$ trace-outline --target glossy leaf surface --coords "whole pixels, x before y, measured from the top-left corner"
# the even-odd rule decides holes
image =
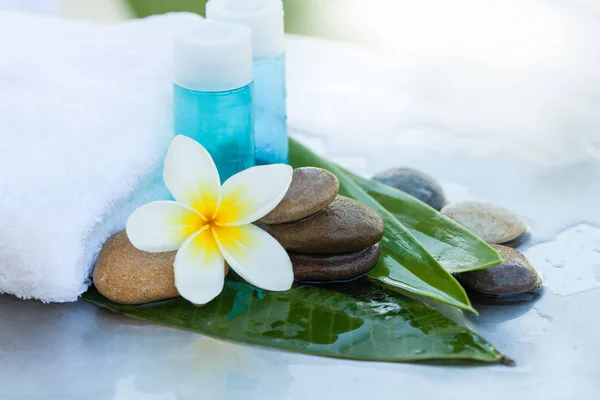
[[[290,164],[295,168],[309,166],[324,168],[334,173],[340,181],[340,194],[353,198],[375,210],[384,219],[385,233],[382,242],[383,255],[377,267],[369,273],[368,277],[380,282],[391,289],[395,288],[426,297],[460,308],[473,311],[469,300],[463,288],[419,242],[398,219],[366,191],[339,166],[317,155],[291,138],[290,143]],[[405,213],[419,212],[423,204],[414,198],[414,202],[405,202]]]
[[[488,244],[455,222],[444,216],[432,208],[404,192],[372,180],[366,179],[345,171],[355,182],[405,226],[411,233],[434,257],[446,270],[452,273],[457,273],[483,269],[503,262],[500,255]]]
[[[366,279],[354,283],[325,286],[297,285],[287,292],[267,292],[242,282],[228,279],[222,294],[206,306],[198,308],[182,298],[139,306],[124,306],[111,303],[92,288],[82,297],[89,302],[132,317],[168,326],[195,331],[215,337],[249,344],[267,346],[289,351],[333,357],[364,360],[397,362],[435,360],[470,360],[486,362],[499,362],[503,356],[482,338],[470,330],[455,323],[422,303],[400,295],[393,295]]]

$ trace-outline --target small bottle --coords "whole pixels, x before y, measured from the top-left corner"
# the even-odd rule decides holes
[[[288,163],[288,137],[287,133],[284,34],[284,17],[283,4],[281,0],[210,0],[206,6],[206,12],[207,18],[217,21],[227,21],[240,23],[249,26],[252,30],[254,68],[255,137],[256,149],[256,164]]]
[[[252,54],[251,31],[248,27],[238,24],[223,22],[200,21],[185,25],[176,36],[174,52],[174,133],[189,136],[204,146],[212,156],[217,167],[222,181],[239,172],[255,165],[254,146],[254,117],[252,91]]]

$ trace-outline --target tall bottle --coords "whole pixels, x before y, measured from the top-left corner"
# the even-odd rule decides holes
[[[251,31],[247,26],[224,22],[199,21],[185,25],[177,35],[174,48],[174,124],[175,134],[182,134],[190,137],[202,144],[211,154],[219,171],[222,181],[239,172],[255,165],[254,144],[254,120],[252,80],[252,52]]]
[[[285,71],[284,32],[284,17],[283,4],[281,0],[210,0],[206,6],[206,12],[207,18],[217,21],[227,21],[240,23],[249,26],[252,30],[254,69],[255,136],[256,150],[256,164],[288,163],[288,140],[286,119],[286,94]]]

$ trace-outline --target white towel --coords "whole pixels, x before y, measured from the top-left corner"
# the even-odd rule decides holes
[[[113,233],[123,228],[126,217],[139,204],[168,196],[158,177],[165,151],[173,135],[171,111],[172,91],[171,55],[172,37],[175,27],[201,17],[190,14],[172,14],[113,25],[100,25],[0,11],[0,182],[0,292],[47,302],[74,302],[89,286],[89,276],[96,256],[105,240]]]

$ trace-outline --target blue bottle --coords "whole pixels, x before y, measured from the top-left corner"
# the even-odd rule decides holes
[[[189,136],[204,146],[214,159],[222,181],[239,172],[255,165],[254,113],[253,100],[251,32],[248,27],[237,24],[222,22],[199,21],[185,26],[178,34],[175,42],[174,112],[174,133]]]
[[[240,23],[249,26],[252,31],[255,120],[255,128],[256,164],[288,163],[288,140],[286,114],[285,58],[284,47],[284,21],[283,4],[281,0],[211,0],[207,3],[206,10],[207,17],[216,21],[227,21]]]

